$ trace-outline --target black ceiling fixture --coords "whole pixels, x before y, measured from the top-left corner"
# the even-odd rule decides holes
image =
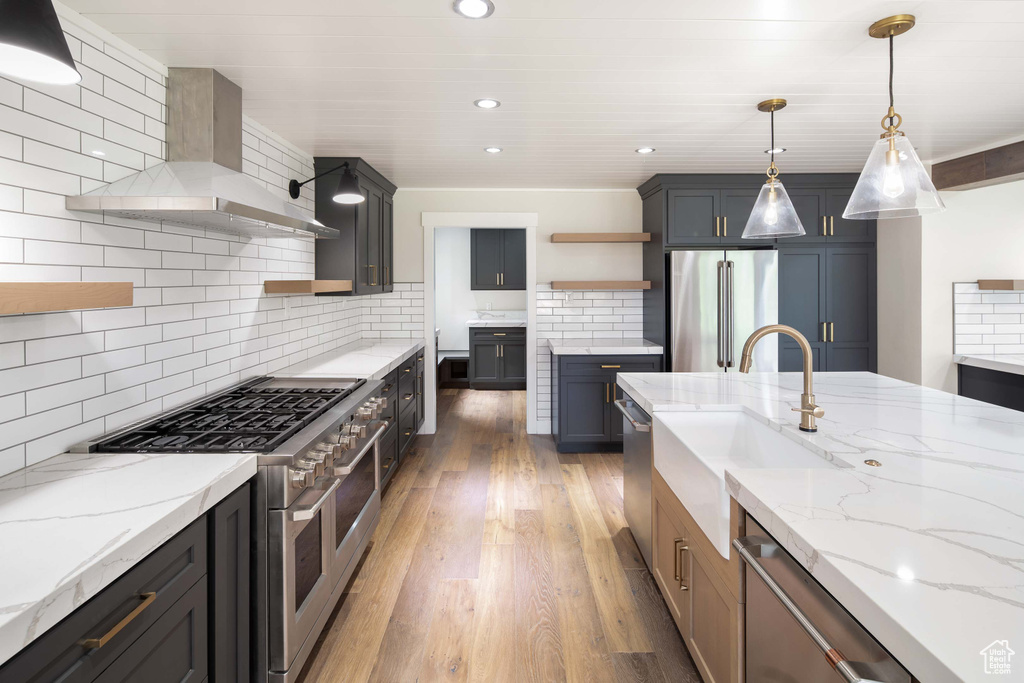
[[[364,202],[366,198],[359,187],[358,178],[349,167],[350,163],[346,162],[338,166],[304,181],[300,182],[294,179],[289,182],[289,194],[294,199],[298,199],[302,186],[317,179],[335,172],[340,169],[344,169],[339,184],[338,188],[333,197],[333,201],[342,204],[356,204]]]
[[[51,0],[0,0],[0,73],[24,80],[59,85],[69,85],[79,83],[82,78],[76,67],[54,7]]]

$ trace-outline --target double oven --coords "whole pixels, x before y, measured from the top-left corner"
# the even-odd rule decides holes
[[[380,397],[378,385],[374,396],[331,428],[294,464],[286,468],[270,466],[263,472],[268,486],[268,507],[266,519],[267,561],[267,646],[270,682],[289,683],[295,680],[360,560],[378,521],[381,504],[381,438],[389,424],[380,418],[387,400]]]

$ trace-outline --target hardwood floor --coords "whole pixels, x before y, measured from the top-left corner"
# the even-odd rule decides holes
[[[622,510],[622,454],[585,454],[560,457],[550,436],[527,436],[525,392],[443,390],[439,398],[437,435],[418,438],[384,496],[380,522],[367,553],[305,668],[301,682],[426,681],[534,682],[579,681],[586,683],[660,681],[700,683],[699,677],[627,527]]]

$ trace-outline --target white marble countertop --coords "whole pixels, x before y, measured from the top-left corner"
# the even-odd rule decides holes
[[[659,355],[663,353],[663,348],[646,340],[640,339],[547,339],[546,342],[553,355]]]
[[[982,368],[1020,375],[1024,375],[1024,354],[994,355],[975,355],[955,354],[954,361],[958,364]]]
[[[256,474],[255,454],[64,454],[0,478],[0,615],[0,665],[52,627]]]
[[[507,327],[512,328],[527,327],[527,321],[519,319],[474,319],[466,321],[467,327]]]
[[[821,456],[845,461],[854,467],[843,469],[763,469],[725,470],[730,493],[917,678],[930,682],[986,680],[980,651],[997,638],[1020,648],[1024,633],[1024,414],[869,373],[816,373],[815,397],[825,411],[816,435],[797,430],[801,376],[797,373],[728,373],[666,374],[618,374],[617,383],[648,412],[741,410],[764,421]],[[880,469],[863,464],[869,458],[882,462]],[[1013,667],[1024,670],[1024,660]]]
[[[272,373],[277,377],[382,379],[412,355],[425,348],[425,342],[421,338],[411,340],[382,340],[378,341],[366,340],[345,345]]]

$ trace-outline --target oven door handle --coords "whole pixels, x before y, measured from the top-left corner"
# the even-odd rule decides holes
[[[371,451],[389,426],[388,421],[383,421],[380,426],[370,438],[368,442],[356,456],[346,463],[335,463],[334,468],[334,474],[337,476],[347,475],[351,473],[367,453]]]
[[[876,680],[863,678],[856,673],[851,664],[839,650],[835,648],[793,601],[783,588],[772,577],[751,551],[751,548],[770,550],[778,549],[777,545],[758,542],[755,537],[745,537],[732,540],[732,545],[739,555],[764,583],[771,593],[777,598],[784,608],[798,623],[822,653],[829,664],[847,683],[884,683]]]
[[[341,484],[341,479],[334,478],[332,483],[325,489],[314,503],[307,505],[296,505],[294,511],[289,511],[289,521],[294,522],[310,521],[317,514],[330,497]]]

